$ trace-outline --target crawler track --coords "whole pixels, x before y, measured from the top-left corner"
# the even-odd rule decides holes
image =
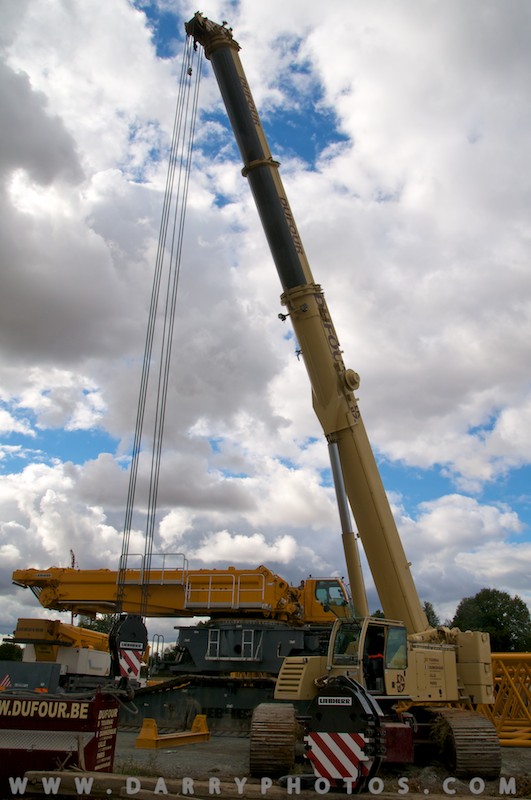
[[[434,727],[435,736],[439,739],[445,756],[451,769],[457,777],[480,776],[485,779],[494,779],[499,776],[501,769],[501,750],[497,733],[495,727],[487,718],[476,712],[460,709],[449,708],[438,710]]]
[[[251,724],[250,739],[250,771],[253,776],[272,775],[270,776],[287,774],[294,764],[298,727],[293,706],[288,704],[274,703],[262,703],[254,711]]]

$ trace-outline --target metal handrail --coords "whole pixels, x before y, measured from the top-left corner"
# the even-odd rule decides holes
[[[230,572],[217,571],[201,577],[208,580],[208,584],[194,587],[190,576],[187,581],[185,595],[185,607],[190,608],[200,606],[209,610],[213,608],[229,608],[236,611],[241,606],[262,608],[266,606],[265,599],[265,576],[255,572],[247,572],[236,575]],[[248,587],[243,584],[243,580],[250,577],[259,580],[260,585]],[[259,600],[253,602],[243,599],[246,595],[259,593]],[[228,582],[228,586],[220,586],[215,583],[221,578]],[[213,597],[227,594],[222,600]],[[194,594],[199,596],[199,599],[194,599]],[[206,591],[206,601],[203,597]]]
[[[125,573],[134,571],[139,573],[139,577],[132,582],[135,584],[143,585],[146,583],[151,584],[156,583],[160,585],[169,584],[186,584],[188,579],[188,560],[183,553],[173,553],[161,552],[159,553],[153,553],[151,557],[151,564],[149,569],[145,569],[145,556],[140,553],[128,553],[125,558],[125,563],[123,568]],[[128,564],[130,558],[139,558],[139,567],[130,567]],[[168,566],[168,561],[173,558],[179,558],[180,566]],[[161,565],[157,566],[154,562],[157,558],[161,559]],[[160,572],[160,576],[157,577],[156,581],[152,579],[154,574]],[[128,578],[126,573],[125,583],[132,583],[126,579]],[[180,577],[176,579],[178,573]]]

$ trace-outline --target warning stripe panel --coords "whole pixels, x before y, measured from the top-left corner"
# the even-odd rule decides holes
[[[361,775],[367,775],[373,760],[368,759],[364,751],[366,740],[361,734],[332,733],[324,733],[312,732],[306,737],[306,741],[310,748],[307,753],[309,760],[313,763],[314,771],[318,776],[333,780],[350,778],[355,780]]]
[[[337,744],[349,759],[352,752],[356,753],[358,760],[358,765],[359,769],[362,774],[368,774],[369,769],[372,762],[365,753],[365,748],[368,740],[361,734],[354,733],[348,734],[340,734],[332,735]]]
[[[122,677],[138,678],[142,662],[143,650],[138,651],[122,649],[119,652],[119,656],[120,672]]]
[[[321,777],[334,778],[344,778],[349,777],[352,770],[352,765],[348,763],[348,753],[347,756],[347,763],[343,764],[341,753],[337,753],[334,747],[335,742],[330,737],[328,740],[319,734],[312,735],[312,761],[326,773]]]
[[[11,683],[10,677],[8,673],[6,673],[6,674],[2,679],[0,682],[0,686],[2,689],[6,689],[10,688],[12,684]]]

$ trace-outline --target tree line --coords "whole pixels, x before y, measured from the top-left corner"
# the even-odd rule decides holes
[[[427,600],[423,605],[429,624],[433,627],[445,626],[451,628],[456,627],[463,631],[483,631],[490,634],[491,652],[531,652],[531,617],[527,604],[518,596],[511,597],[510,593],[490,588],[483,588],[477,594],[462,599],[457,607],[453,618],[441,621],[432,603]],[[372,616],[383,617],[383,613],[379,609]]]
[[[489,632],[492,652],[526,652],[531,650],[531,618],[528,606],[518,595],[511,597],[510,593],[490,588],[483,588],[475,595],[462,599],[458,605],[453,619],[444,623],[450,627],[456,627],[463,631],[470,630]],[[427,612],[429,622],[433,625],[434,621]],[[427,602],[424,607],[430,606],[433,613],[433,607]]]

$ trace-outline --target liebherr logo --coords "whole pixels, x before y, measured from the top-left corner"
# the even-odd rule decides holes
[[[318,705],[327,706],[352,706],[352,697],[322,697],[322,696],[318,698]]]

